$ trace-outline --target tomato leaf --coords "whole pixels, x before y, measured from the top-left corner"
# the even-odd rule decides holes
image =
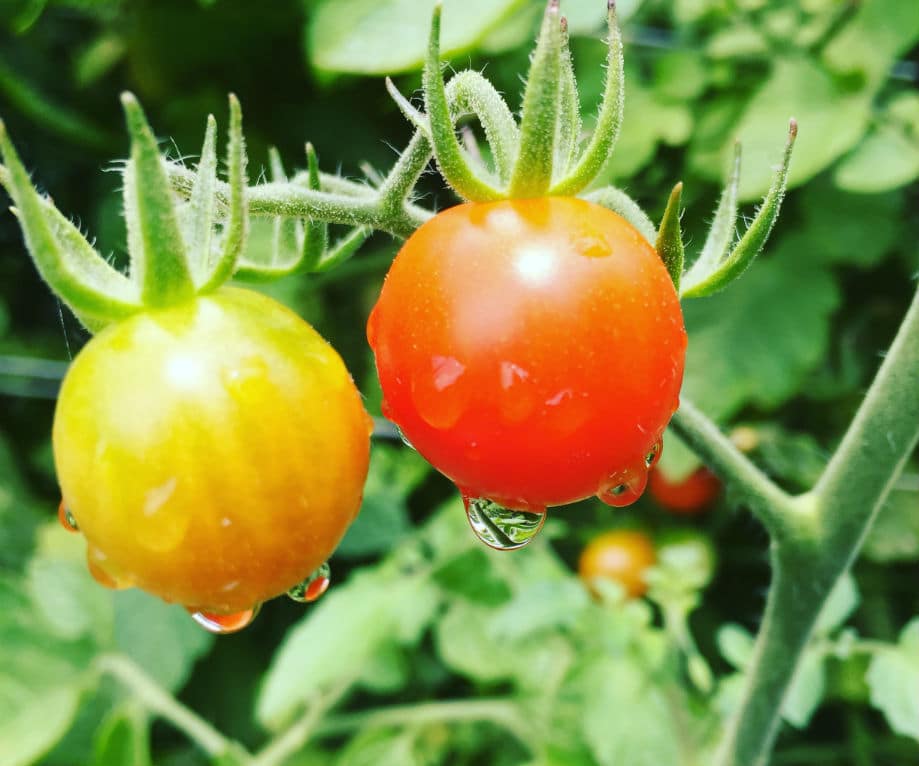
[[[919,504],[919,493],[915,490],[900,490],[894,489],[888,496],[868,534],[862,553],[867,559],[881,563],[919,561],[919,513],[915,512]]]
[[[825,657],[822,651],[810,649],[806,651],[801,659],[786,696],[782,710],[782,718],[796,728],[804,729],[824,696],[826,682]]]
[[[870,703],[883,713],[892,729],[897,733],[919,741],[919,618],[915,618],[903,629],[897,645],[887,650],[879,651],[872,659],[866,678],[870,688]]]
[[[824,270],[804,262],[789,266],[784,259],[774,258],[761,264],[730,290],[704,301],[692,301],[683,306],[689,340],[683,390],[684,394],[715,420],[724,420],[749,403],[769,409],[777,407],[798,392],[808,372],[823,358],[828,341],[829,319],[840,299],[835,282]]]
[[[312,66],[323,71],[356,74],[388,74],[419,69],[424,58],[434,0],[318,0],[314,5],[307,29],[307,52]],[[469,49],[523,4],[526,0],[446,0],[444,10],[445,19],[443,48],[447,56]]]

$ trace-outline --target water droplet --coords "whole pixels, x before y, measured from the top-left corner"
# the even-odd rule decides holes
[[[329,587],[331,571],[328,562],[324,563],[307,578],[289,590],[287,591],[287,595],[295,601],[308,603],[315,601],[323,595]]]
[[[659,437],[648,452],[645,458],[645,464],[648,469],[652,468],[659,460],[661,456],[663,448],[663,439]]]
[[[397,427],[397,431],[402,442],[405,446],[413,450],[417,450],[411,442],[406,436],[402,430],[402,429]]]
[[[191,608],[187,609],[196,623],[209,632],[222,635],[238,632],[251,624],[257,615],[260,607],[256,606],[250,609],[230,614],[217,613]]]
[[[638,500],[645,490],[648,479],[648,468],[643,464],[640,468],[625,471],[612,475],[603,483],[597,496],[605,504],[615,507],[624,507],[630,505]]]
[[[469,498],[464,493],[463,498],[468,521],[478,539],[493,549],[505,551],[518,549],[528,544],[542,529],[546,516],[545,508],[540,512],[525,511],[509,509],[488,498]]]
[[[531,386],[527,383],[529,376],[528,371],[513,362],[505,361],[500,364],[500,381],[499,406],[502,419],[508,423],[518,423],[530,416],[536,406],[536,399]]]
[[[417,412],[426,423],[433,428],[441,430],[450,428],[456,424],[465,408],[467,393],[459,382],[466,368],[463,364],[453,357],[443,356],[434,356],[431,361],[431,374],[423,373],[416,375],[412,381],[412,398]]]
[[[110,570],[110,562],[108,563],[108,557],[101,551],[93,546],[88,546],[86,553],[87,568],[90,574],[97,583],[103,587],[114,590],[124,589],[130,587],[130,583],[120,580],[113,575]]]
[[[58,518],[61,525],[69,532],[75,533],[79,532],[79,527],[73,515],[62,498],[60,502],[58,510]]]

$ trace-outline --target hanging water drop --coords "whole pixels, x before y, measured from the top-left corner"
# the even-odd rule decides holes
[[[660,436],[652,446],[645,458],[645,464],[648,469],[652,468],[660,459],[663,448],[663,440]]]
[[[223,635],[238,632],[251,624],[257,615],[260,607],[256,606],[250,609],[235,613],[227,614],[216,613],[200,610],[188,609],[194,621],[200,626],[209,632],[216,634]]]
[[[288,596],[295,601],[303,603],[314,602],[325,593],[330,584],[331,569],[326,561],[307,578],[286,592]]]
[[[615,507],[625,507],[637,501],[643,493],[647,485],[648,477],[647,458],[640,467],[633,470],[625,471],[612,475],[601,486],[597,496],[603,503]]]
[[[79,527],[73,515],[62,498],[60,502],[58,510],[58,518],[61,525],[69,532],[75,533],[79,532]]]
[[[492,500],[485,498],[472,498],[462,495],[469,523],[478,539],[493,549],[505,551],[518,549],[528,544],[541,530],[545,522],[546,512],[535,512],[509,509]]]

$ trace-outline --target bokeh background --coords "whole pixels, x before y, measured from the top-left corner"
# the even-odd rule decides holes
[[[135,591],[112,593],[94,584],[82,564],[83,542],[60,529],[49,435],[58,380],[89,336],[38,279],[13,215],[0,212],[0,765],[253,763],[244,751],[191,739],[174,724],[179,709],[253,752],[287,738],[287,750],[263,751],[259,764],[565,764],[611,766],[703,764],[736,698],[768,583],[765,532],[726,496],[704,515],[677,518],[648,497],[624,511],[589,502],[553,512],[540,541],[515,554],[494,554],[473,540],[453,488],[399,441],[376,441],[363,512],[332,561],[334,587],[313,607],[276,599],[243,633],[214,640],[182,612]],[[810,486],[848,423],[910,299],[919,267],[919,13],[913,0],[623,0],[619,5],[626,43],[626,118],[618,149],[600,181],[621,185],[658,220],[673,182],[683,180],[689,253],[701,247],[735,140],[744,147],[742,194],[749,214],[769,183],[791,115],[801,124],[788,199],[766,255],[729,292],[685,305],[690,348],[684,393],[743,442],[756,460],[790,490]],[[228,91],[242,101],[253,183],[276,146],[289,169],[304,166],[304,141],[315,144],[323,169],[360,179],[389,168],[411,131],[385,91],[384,74],[416,96],[431,0],[0,0],[0,113],[36,182],[118,263],[126,253],[116,160],[128,154],[117,94],[136,92],[170,156],[194,157],[210,111],[225,128]],[[774,764],[905,765],[919,760],[919,463],[913,458],[811,647],[788,705]],[[295,308],[337,347],[377,416],[380,399],[363,325],[398,243],[378,234],[350,262],[321,277],[297,277],[262,288]],[[481,68],[517,109],[542,0],[444,0],[445,47],[453,68]],[[598,533],[620,527],[641,529],[659,541],[679,529],[716,553],[715,573],[693,558],[660,566],[649,599],[625,601],[615,588],[593,600],[574,574],[579,551]],[[605,2],[563,0],[588,124],[603,82]],[[668,436],[662,467],[676,478],[696,468],[692,454]],[[421,180],[419,200],[437,209],[455,202],[433,171]]]

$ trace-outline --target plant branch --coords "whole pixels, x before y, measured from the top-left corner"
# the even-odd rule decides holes
[[[340,702],[350,688],[354,679],[349,678],[324,695],[319,696],[304,712],[302,716],[270,742],[251,759],[249,766],[278,766],[308,743],[316,731],[318,725],[327,712]]]
[[[101,672],[110,676],[132,691],[138,700],[146,709],[162,718],[184,733],[210,756],[219,756],[231,751],[245,753],[241,745],[227,738],[209,723],[177,700],[129,658],[119,654],[107,654],[99,657],[96,662],[96,668]]]
[[[393,706],[330,717],[319,726],[316,732],[316,737],[331,737],[357,729],[373,727],[419,725],[443,722],[478,721],[488,721],[501,726],[516,737],[527,749],[531,748],[531,735],[522,721],[518,707],[512,700],[499,698],[486,698],[469,700],[451,700],[412,705]]]
[[[798,510],[799,502],[780,488],[742,453],[734,445],[705,414],[700,411],[689,401],[684,398],[670,425],[689,445],[753,511],[775,539],[781,539],[788,533],[792,514]]]
[[[842,441],[814,490],[794,501],[810,508],[815,525],[812,533],[773,538],[772,556],[773,574],[764,621],[758,637],[743,700],[725,734],[716,762],[720,766],[765,766],[779,726],[781,709],[816,621],[834,587],[852,563],[878,511],[919,440],[919,290],[867,394]]]

